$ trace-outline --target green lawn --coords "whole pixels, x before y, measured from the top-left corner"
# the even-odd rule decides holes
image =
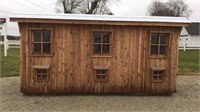
[[[180,50],[179,53],[179,63],[178,68],[179,66],[178,73],[180,75],[190,75],[199,74],[199,57],[200,59],[199,53],[200,55],[199,50],[186,50],[185,52],[182,50]],[[1,52],[0,57],[1,55],[0,60],[1,61],[0,72],[2,77],[7,76],[14,76],[19,75],[19,71],[20,67],[19,68],[20,61],[19,48],[12,48],[8,50],[8,56],[6,57],[3,56],[3,46],[0,46],[0,50]]]
[[[4,57],[4,50],[3,46],[0,46],[0,50],[1,52],[0,57],[1,55],[0,60],[1,64],[0,69],[0,73],[2,77],[7,76],[15,76],[19,75],[20,63],[20,54],[19,50],[20,52],[19,48],[11,48],[8,50],[8,54],[7,57]]]
[[[196,75],[198,74],[199,76],[200,72],[200,65],[199,67],[200,61],[200,51],[198,50],[187,50],[184,52],[183,50],[179,50],[179,61],[178,68],[179,66],[178,73],[180,75]]]

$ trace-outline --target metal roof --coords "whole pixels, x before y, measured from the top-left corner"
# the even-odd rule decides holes
[[[191,23],[187,18],[183,17],[171,17],[153,16],[145,16],[141,17],[137,16],[124,16],[106,15],[97,15],[79,14],[17,14],[10,17],[11,18],[18,18],[35,19],[50,19],[67,20],[86,20],[91,21],[89,20],[104,21],[119,21],[136,22],[161,22],[178,23]]]

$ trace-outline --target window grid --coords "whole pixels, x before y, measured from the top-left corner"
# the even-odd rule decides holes
[[[163,82],[164,81],[165,71],[163,70],[152,70],[152,81],[155,82]]]
[[[52,30],[49,29],[47,30],[33,29],[35,30],[31,30],[32,40],[31,38],[32,42],[32,55],[35,56],[33,55],[37,56],[50,55],[52,54]],[[49,38],[51,38],[47,41],[43,41],[45,40],[44,37],[45,39],[44,34],[45,30],[47,33],[48,31],[50,35]],[[40,32],[40,35],[39,40],[35,41],[37,40],[34,40],[34,33],[36,32]],[[48,46],[50,47],[49,50],[50,51],[43,52],[45,51],[44,47],[46,43],[46,45],[49,44]],[[40,47],[40,51],[38,51],[38,52],[34,50],[34,46],[35,48],[38,43]]]
[[[95,69],[96,75],[96,81],[107,81],[107,69]]]
[[[101,56],[110,55],[110,50],[111,46],[110,42],[111,44],[111,32],[103,31],[93,31],[93,37],[91,38],[93,38],[92,53],[93,55],[97,55]],[[95,34],[99,34],[100,36],[100,42],[95,42],[95,37],[96,39]],[[104,35],[106,34],[110,35],[109,36],[108,42],[104,42]],[[95,51],[95,46],[100,46],[100,53],[99,51]],[[105,50],[102,48],[104,47],[107,46],[107,49]]]
[[[48,69],[37,69],[39,68],[35,69],[36,80],[39,81],[47,81],[48,79]]]
[[[169,41],[169,35],[171,34],[168,33],[151,33],[150,44],[150,56],[159,56],[157,57],[163,56],[167,56],[167,49]],[[153,34],[157,34],[158,36],[157,35],[158,40],[157,43],[152,43],[153,36],[152,38],[152,36]],[[167,36],[165,37],[166,39],[164,43],[161,43],[161,35],[164,34]],[[156,47],[157,51],[156,52],[158,53],[155,53],[157,54],[153,53],[153,47]],[[161,52],[161,47],[164,48],[164,52],[162,55]]]

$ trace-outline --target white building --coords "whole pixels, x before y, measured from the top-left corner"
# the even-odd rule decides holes
[[[192,23],[187,27],[183,27],[180,35],[179,46],[180,47],[184,47],[185,44],[185,47],[192,48],[200,48],[200,23],[198,22],[194,22]]]

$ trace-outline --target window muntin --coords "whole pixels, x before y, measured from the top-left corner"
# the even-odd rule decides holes
[[[105,80],[106,78],[106,74],[107,70],[103,69],[99,69],[97,70],[96,71],[96,79],[99,80]]]
[[[50,76],[48,76],[49,72],[48,74],[48,69],[46,68],[35,68],[34,71],[35,69],[35,73],[36,81],[48,81],[48,77]]]
[[[165,68],[161,67],[154,67],[150,68],[152,69],[152,81],[155,82],[164,82],[165,72]]]
[[[32,30],[32,55],[51,55],[51,50],[52,48],[51,49],[52,44],[51,39],[52,41],[52,31],[50,30]]]
[[[108,55],[110,55],[110,46],[111,48],[110,44],[111,36],[111,32],[105,32],[107,31],[103,32],[99,31],[94,31],[93,34],[93,48],[92,46],[93,50],[92,48],[93,55],[103,56]]]
[[[95,80],[98,81],[107,81],[108,79],[108,67],[95,67]]]
[[[168,33],[151,33],[150,44],[150,56],[154,56],[158,57],[163,56],[167,56],[167,50],[169,42],[169,38],[170,34]]]

